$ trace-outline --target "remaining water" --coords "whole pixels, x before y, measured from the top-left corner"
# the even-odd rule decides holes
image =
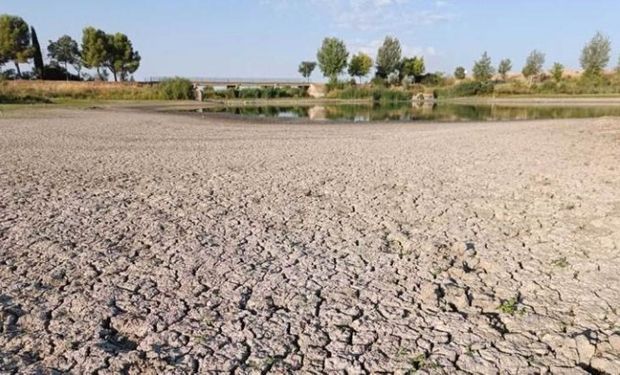
[[[620,105],[608,105],[604,106],[586,105],[581,106],[555,105],[512,106],[502,105],[473,105],[425,103],[426,104],[396,103],[398,104],[364,105],[325,105],[303,106],[259,106],[203,108],[196,111],[202,113],[214,113],[253,118],[305,119],[315,121],[351,121],[355,122],[388,121],[469,121],[518,120],[539,119],[584,118],[611,116],[620,116]]]

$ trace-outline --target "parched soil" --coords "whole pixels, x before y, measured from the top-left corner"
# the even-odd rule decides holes
[[[620,373],[620,119],[454,124],[250,124],[177,115],[105,110],[49,110],[0,120],[0,373],[152,374],[216,373],[428,373],[539,374]]]

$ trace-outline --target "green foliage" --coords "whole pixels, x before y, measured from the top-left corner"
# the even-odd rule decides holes
[[[513,315],[517,312],[518,312],[518,302],[517,298],[514,298],[514,297],[509,299],[502,302],[498,308],[502,313]]]
[[[585,75],[601,75],[604,69],[609,63],[611,56],[610,57],[611,47],[611,42],[608,37],[598,32],[583,49],[580,59],[581,66],[584,70]]]
[[[112,73],[115,81],[121,80],[124,81],[128,80],[130,74],[134,73],[139,68],[141,59],[139,53],[133,49],[132,43],[126,35],[121,33],[115,33],[117,34],[105,36],[107,40],[106,49],[106,57],[103,65],[109,69]]]
[[[334,90],[328,93],[328,98],[350,100],[371,99],[375,102],[381,102],[385,103],[390,102],[412,101],[413,93],[409,91],[371,87],[358,87],[350,86],[345,88]]]
[[[530,53],[531,54],[527,57],[525,65],[522,71],[522,73],[526,78],[530,78],[539,75],[542,71],[543,66],[545,62],[545,54],[539,51],[535,50]]]
[[[212,89],[205,90],[205,99],[269,99],[292,98],[301,98],[307,96],[307,92],[305,90],[295,87],[267,87],[263,88],[251,88],[235,89],[231,88],[226,90],[216,91]]]
[[[486,50],[481,57],[481,59],[475,62],[473,69],[473,76],[475,80],[481,82],[485,82],[490,81],[493,76],[495,72],[492,63],[491,59],[488,55]]]
[[[65,34],[56,41],[50,41],[48,47],[48,53],[49,57],[64,65],[65,70],[67,70],[67,65],[72,64],[76,61],[81,59],[79,50],[78,43],[69,36]],[[67,72],[67,80],[69,80],[68,71]]]
[[[420,83],[426,86],[441,86],[445,85],[446,81],[446,79],[443,74],[444,73],[438,72],[434,73],[430,73],[423,75],[420,79]]]
[[[511,71],[512,67],[512,63],[510,59],[505,59],[501,60],[499,65],[498,68],[498,72],[501,76],[503,81],[505,81],[507,77],[507,73]]]
[[[402,51],[399,39],[387,36],[378,51],[376,65],[376,74],[378,77],[387,78],[392,73],[398,70],[401,62]]]
[[[31,26],[31,40],[33,51],[34,68],[34,72],[37,78],[41,79],[45,79],[44,74],[44,63],[42,53],[35,28]]]
[[[107,35],[101,30],[92,27],[88,27],[83,30],[82,47],[82,59],[85,67],[88,68],[97,69],[99,77],[102,81],[104,77],[100,70],[102,68],[107,56]]]
[[[13,61],[17,70],[17,75],[21,77],[21,73],[19,63],[26,63],[32,56],[30,33],[27,23],[20,17],[8,15],[0,15],[0,66],[10,61]]]
[[[317,53],[317,58],[320,70],[323,72],[324,76],[329,78],[333,82],[337,81],[338,75],[342,73],[346,67],[349,54],[343,41],[336,38],[325,38],[321,47]]]
[[[466,78],[466,71],[464,67],[460,66],[456,68],[454,73],[454,77],[459,80],[462,80]]]
[[[303,77],[309,80],[310,77],[315,69],[317,64],[316,62],[304,61],[305,62],[301,62],[299,66],[298,71]]]
[[[426,70],[424,58],[415,56],[412,58],[404,58],[401,64],[400,74],[404,77],[414,77],[414,83],[418,81],[418,78],[424,74]]]
[[[556,82],[560,82],[562,79],[564,72],[564,66],[560,63],[557,62],[553,64],[551,71],[550,70],[551,75]]]
[[[436,97],[462,97],[482,95],[488,95],[493,94],[494,90],[494,85],[492,82],[470,81],[466,81],[457,84],[451,87],[444,89],[440,89],[436,90]]]
[[[168,79],[160,82],[157,88],[161,98],[167,100],[189,100],[194,99],[195,94],[194,89],[192,82],[186,79],[177,77],[177,78]]]
[[[361,79],[369,74],[373,64],[372,58],[366,54],[361,52],[356,55],[352,56],[351,60],[349,64],[348,73],[353,77],[357,77],[361,80]]]

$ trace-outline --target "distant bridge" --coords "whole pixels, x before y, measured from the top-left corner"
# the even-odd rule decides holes
[[[230,78],[198,77],[184,77],[196,85],[215,86],[249,86],[253,87],[266,86],[310,86],[311,83],[303,80],[291,78],[242,78],[236,77]],[[146,80],[147,83],[156,83],[173,78],[171,77],[152,77]]]
[[[312,83],[298,79],[284,78],[221,78],[199,77],[187,77],[192,82],[196,91],[196,98],[201,101],[206,87],[211,87],[216,90],[236,89],[247,88],[262,88],[295,87],[306,90],[312,86]],[[155,84],[170,78],[171,77],[151,77],[145,82]]]

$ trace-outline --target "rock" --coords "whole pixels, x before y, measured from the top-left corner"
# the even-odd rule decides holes
[[[620,374],[620,360],[614,360],[607,358],[600,357],[596,357],[591,360],[590,366],[594,369],[602,373],[608,374],[612,374],[616,375]]]
[[[587,364],[589,364],[596,351],[596,346],[590,343],[590,340],[583,334],[576,337],[575,341],[580,362]]]
[[[438,306],[438,302],[440,294],[440,290],[439,286],[433,283],[428,282],[423,284],[420,289],[420,297],[423,303],[429,305],[434,306]]]

